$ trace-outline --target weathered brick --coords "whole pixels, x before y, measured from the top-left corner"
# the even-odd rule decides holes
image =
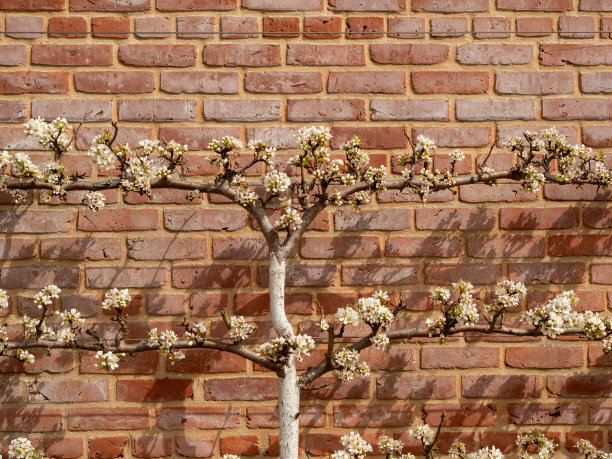
[[[612,93],[612,72],[596,72],[592,73],[581,73],[580,78],[580,87],[582,92],[589,93]]]
[[[331,144],[332,148],[337,149],[344,143],[357,134],[361,140],[361,148],[366,149],[394,149],[405,148],[407,143],[402,126],[378,127],[363,127],[341,126],[332,127],[332,137]]]
[[[156,3],[157,9],[164,11],[191,11],[206,10],[223,11],[232,10],[237,7],[237,0],[157,0]]]
[[[571,376],[549,375],[547,378],[547,387],[552,396],[573,397],[610,397],[612,393],[612,381],[606,374],[598,374],[596,375],[583,375]]]
[[[370,39],[383,37],[384,33],[384,18],[380,17],[349,17],[346,21],[346,37],[350,39]]]
[[[74,408],[70,410],[68,417],[68,430],[75,431],[116,430],[123,430],[146,429],[150,427],[148,408],[141,408],[137,407],[127,408],[106,408],[98,407],[94,410],[87,408]]]
[[[514,280],[529,284],[577,284],[583,282],[585,274],[585,268],[584,263],[576,262],[574,263],[518,263],[509,265],[509,276]]]
[[[552,256],[612,256],[612,235],[557,235],[549,237],[549,254]]]
[[[251,260],[258,259],[267,259],[269,255],[267,244],[263,238],[215,237],[213,240],[212,250],[213,258],[218,259],[247,259]]]
[[[462,403],[464,404],[425,404],[422,409],[424,422],[430,425],[439,425],[441,420],[442,413],[446,412],[446,417],[445,426],[461,426],[465,427],[484,426],[492,426],[495,422],[497,409],[495,405],[491,404],[483,405]]]
[[[34,432],[47,432],[60,431],[62,428],[62,418],[61,411],[57,409],[45,408],[36,407],[38,408],[0,408],[0,431],[5,432],[21,432],[27,434]]]
[[[258,18],[254,17],[248,17],[229,16],[225,17],[221,17],[220,26],[220,35],[222,39],[236,39],[259,38],[259,25]]]
[[[607,208],[585,208],[583,216],[583,223],[587,226],[594,228],[612,228],[612,211]]]
[[[151,67],[189,67],[194,65],[196,60],[196,49],[194,45],[188,44],[131,44],[119,46],[118,57],[120,62],[126,65],[132,66]]]
[[[386,99],[375,99],[371,101],[372,120],[408,120],[431,121],[449,121],[449,105],[447,101],[439,99],[410,99],[406,100]]]
[[[387,28],[388,36],[394,38],[413,39],[424,38],[427,28],[427,23],[425,18],[421,17],[387,17]]]
[[[63,72],[55,72],[22,71],[18,72],[4,72],[0,73],[0,94],[12,95],[15,94],[35,94],[46,93],[51,94],[64,93],[68,92],[68,74]]]
[[[560,37],[567,38],[594,38],[596,29],[594,17],[581,17],[561,16],[559,19],[559,25]]]
[[[198,259],[207,257],[207,247],[208,239],[204,238],[184,238],[170,237],[166,238],[154,237],[147,238],[142,237],[138,238],[129,238],[127,241],[128,257],[137,260],[163,260]]]
[[[353,121],[365,119],[365,100],[361,99],[310,99],[292,99],[287,101],[287,120],[304,122],[307,121]]]
[[[33,240],[27,238],[12,237],[8,238],[4,238],[0,239],[0,260],[15,260],[31,258],[36,254],[36,246]]]
[[[176,122],[185,121],[194,119],[196,115],[196,100],[152,99],[147,99],[145,100],[118,100],[118,112],[119,120],[130,121]]]
[[[300,94],[321,92],[323,90],[321,73],[317,72],[248,72],[245,76],[244,86],[247,91],[258,93],[270,93],[274,94],[283,93],[291,93]]]
[[[512,22],[510,18],[498,17],[473,17],[473,25],[474,37],[480,39],[501,39],[510,37],[511,35]]]
[[[612,6],[605,0],[580,0],[579,9],[582,11],[612,11]]]
[[[90,458],[109,459],[119,457],[123,457],[125,454],[125,449],[129,438],[125,436],[113,436],[111,437],[107,437],[93,438],[88,440],[89,456]]]
[[[407,405],[387,406],[389,405],[369,405],[365,406],[345,405],[338,405],[334,407],[334,426],[339,427],[388,427],[407,426],[412,424],[412,411],[411,406]]]
[[[162,17],[138,17],[134,19],[134,35],[144,39],[153,38],[165,38],[174,35],[174,21],[172,18]]]
[[[435,64],[443,62],[447,60],[449,55],[449,49],[448,45],[438,44],[372,44],[370,47],[370,56],[373,61],[380,64],[418,65]]]
[[[5,22],[5,31],[7,36],[20,39],[30,39],[42,37],[44,33],[44,18],[39,16],[21,16],[19,17],[6,17]]]
[[[146,11],[150,9],[151,5],[151,0],[96,0],[94,3],[89,0],[70,0],[70,11],[91,11],[114,12],[125,12]]]
[[[380,239],[376,236],[339,236],[337,237],[309,237],[301,239],[300,248],[300,254],[305,258],[376,258],[381,256],[381,248]]]
[[[157,436],[141,436],[132,438],[132,452],[135,457],[152,458],[170,456],[172,451],[172,437],[156,435]]]
[[[500,93],[505,94],[519,94],[536,95],[573,93],[574,87],[573,72],[499,72],[496,76],[495,90]]]
[[[506,365],[513,368],[527,368],[546,369],[569,368],[580,367],[583,363],[583,352],[581,348],[577,347],[572,347],[550,346],[545,347],[537,345],[528,347],[508,347],[506,350]]]
[[[0,3],[0,10],[8,10],[41,11],[50,11],[63,10],[65,5],[65,0],[5,0]]]
[[[612,284],[612,265],[608,263],[592,263],[591,266],[591,282],[598,284]]]
[[[177,38],[198,39],[208,39],[213,37],[213,35],[215,24],[215,18],[211,17],[195,16],[189,16],[185,17],[177,17]]]
[[[153,288],[165,286],[166,278],[166,269],[163,267],[121,267],[117,268],[111,267],[88,267],[85,271],[85,279],[87,287],[92,288],[107,288],[120,287],[124,288],[128,287],[133,288]]]
[[[101,380],[76,380],[72,381],[52,380],[47,381],[36,381],[28,386],[29,395],[28,399],[30,403],[44,403],[49,402],[54,403],[65,403],[100,402],[109,400],[109,382]]]
[[[469,229],[476,230],[493,229],[496,223],[496,212],[492,209],[481,210],[463,209],[439,209],[430,208],[426,209],[416,209],[416,225],[417,229],[453,230],[458,229],[464,230]]]
[[[178,266],[172,268],[172,286],[176,288],[220,288],[241,287],[250,285],[250,267],[239,265],[202,265],[198,266]]]
[[[76,72],[74,76],[75,89],[80,92],[109,94],[122,93],[132,94],[149,93],[155,89],[154,73],[150,72],[120,72],[112,71],[110,72]]]
[[[509,120],[530,120],[535,119],[536,115],[535,103],[533,99],[511,99],[507,98],[489,99],[481,99],[473,98],[471,99],[460,99],[456,101],[456,115],[458,120],[467,121],[481,121],[498,120],[502,121]],[[545,105],[548,99],[544,100]]]
[[[189,379],[139,379],[137,380],[119,380],[116,384],[116,397],[118,401],[139,402],[157,402],[185,400],[193,397],[193,380]]]
[[[278,397],[278,382],[276,378],[225,378],[221,379],[209,379],[204,382],[204,395],[206,400],[220,400],[224,401],[231,400],[247,400],[254,401],[273,400]]]
[[[386,255],[393,257],[454,257],[463,255],[461,239],[454,237],[450,237],[428,236],[429,237],[391,237],[387,240],[386,249]]]
[[[555,27],[555,23],[552,17],[522,17],[516,19],[516,32],[518,36],[525,37],[540,37],[552,35]]]
[[[573,0],[497,0],[497,8],[503,10],[528,11],[568,11],[573,10]]]
[[[447,93],[470,94],[475,94],[487,92],[489,85],[489,72],[446,72],[416,71],[412,73],[412,83],[414,91],[418,93]]]
[[[40,257],[43,258],[73,260],[108,260],[119,259],[122,255],[122,243],[120,239],[116,238],[92,238],[70,237],[58,239],[43,239],[40,244]]]
[[[393,12],[402,11],[406,9],[406,0],[371,0],[367,2],[363,2],[359,0],[329,0],[329,7],[331,10],[342,11],[370,11]]]
[[[31,50],[31,64],[62,66],[110,66],[113,62],[113,46],[109,44],[83,45],[71,45],[33,44]]]
[[[177,436],[175,439],[177,452],[182,456],[202,458],[203,457],[209,457],[213,456],[215,442],[214,438],[187,437]]]
[[[435,17],[430,20],[431,37],[454,37],[461,36],[467,33],[468,29],[468,25],[467,18],[463,17]]]
[[[581,98],[563,98],[561,99],[544,99],[542,103],[542,117],[546,119],[557,120],[573,119],[584,120],[607,120],[612,119],[612,101],[604,98],[591,98],[587,99]]]
[[[51,457],[57,457],[67,459],[74,459],[82,456],[84,451],[83,440],[80,438],[59,438],[49,438],[45,439],[44,445],[45,454],[47,454]]]
[[[70,267],[56,267],[52,266],[38,267],[20,266],[22,267],[7,267],[0,269],[0,285],[5,288],[43,288],[50,284],[54,284],[61,288],[76,288],[79,280],[79,269]]]
[[[526,64],[532,62],[533,58],[533,45],[499,44],[479,44],[469,43],[457,47],[457,61],[462,64],[467,65],[513,65]]]
[[[331,93],[372,93],[401,94],[405,93],[406,87],[406,76],[404,72],[329,72],[327,91]]]
[[[303,44],[290,44],[287,45],[287,64],[292,65],[315,66],[327,66],[331,65],[354,66],[365,65],[365,55],[363,45],[325,45]]]
[[[184,93],[190,94],[195,93],[238,93],[238,72],[162,72],[161,79],[160,89],[165,92],[177,94]]]
[[[300,37],[300,19],[296,17],[263,17],[263,37],[287,38]]]
[[[408,285],[417,283],[417,266],[401,264],[387,265],[363,264],[359,265],[342,265],[342,285],[369,285],[373,286],[380,285]]]
[[[103,209],[97,212],[81,209],[78,216],[78,229],[85,231],[134,231],[153,230],[158,228],[159,224],[159,214],[158,210],[152,209],[125,209]]]
[[[489,264],[463,264],[445,263],[426,264],[424,271],[425,277],[425,283],[434,285],[443,284],[450,284],[459,279],[478,285],[489,284],[493,284],[499,282],[502,277],[502,266]]]
[[[131,26],[131,22],[129,18],[107,17],[95,17],[91,19],[91,26],[92,36],[104,38],[114,38],[125,39],[129,37]]]
[[[203,57],[204,64],[215,66],[228,66],[232,67],[236,66],[253,67],[266,67],[279,66],[281,62],[281,51],[279,45],[266,45],[250,44],[246,45],[232,44],[213,44],[204,46]]]
[[[500,349],[492,347],[446,347],[436,346],[434,347],[423,347],[421,350],[421,369],[457,369],[480,368],[495,368],[500,366]]]
[[[320,16],[318,17],[305,17],[303,20],[304,36],[309,38],[320,39],[340,38],[342,30],[342,18],[335,16]]]
[[[544,44],[540,45],[540,51],[539,60],[541,65],[546,66],[579,65],[587,66],[602,65],[612,65],[612,45],[562,44]]]
[[[323,10],[323,0],[302,0],[296,4],[294,0],[243,0],[242,3],[243,8],[258,10],[290,11],[306,11]]]
[[[381,230],[386,231],[411,229],[412,211],[408,209],[382,209],[380,210],[363,210],[359,212],[353,211],[339,211],[334,214],[334,223],[336,231],[354,231]]]
[[[579,222],[579,212],[577,208],[571,207],[562,207],[560,208],[506,208],[500,209],[500,228],[507,229],[564,229],[578,226]]]
[[[507,235],[502,236],[469,236],[467,239],[467,254],[472,257],[479,258],[506,258],[543,257],[545,250],[545,238],[539,236],[517,235]]]
[[[48,24],[48,33],[50,37],[67,38],[83,38],[87,37],[88,27],[87,21],[82,17],[60,17],[56,16],[49,19]]]
[[[32,117],[41,117],[47,120],[52,120],[58,117],[65,118],[70,122],[92,122],[109,121],[111,118],[111,102],[103,100],[71,98],[73,99],[38,99],[32,101]]]
[[[244,227],[246,223],[244,210],[230,210],[202,209],[200,210],[170,210],[164,211],[164,225],[166,229],[173,231],[189,231],[218,230],[234,231]]]
[[[280,100],[244,99],[235,100],[219,99],[206,99],[203,103],[203,112],[204,118],[208,120],[224,121],[258,122],[280,120],[280,109],[281,105]]]
[[[473,398],[536,398],[540,396],[542,390],[539,376],[531,375],[466,375],[461,377],[462,397]]]

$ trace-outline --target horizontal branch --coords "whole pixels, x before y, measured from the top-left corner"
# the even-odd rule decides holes
[[[545,336],[535,328],[531,329],[504,327],[500,327],[493,329],[488,325],[480,325],[476,326],[467,326],[455,327],[445,332],[445,336],[451,336],[467,332],[475,332],[484,335],[505,335],[531,337]],[[300,387],[304,387],[313,381],[334,369],[329,359],[316,366],[310,368],[305,372],[299,376],[299,383]],[[407,329],[386,332],[386,336],[392,341],[395,340],[421,338],[431,338],[428,329]],[[353,350],[359,352],[371,346],[374,333],[370,334],[351,345],[346,348]],[[566,329],[558,335],[584,335],[583,330],[576,328]]]
[[[279,376],[282,372],[282,366],[262,356],[240,344],[219,342],[205,339],[203,342],[190,345],[186,339],[181,339],[172,345],[172,350],[203,349],[212,349],[235,354],[277,373]],[[78,340],[72,346],[67,346],[58,341],[50,340],[24,340],[22,341],[10,341],[6,343],[5,350],[24,349],[69,349],[91,351],[98,351],[103,350],[100,343],[93,341],[87,342]],[[159,344],[152,344],[144,339],[142,341],[132,344],[109,345],[104,347],[104,351],[110,351],[116,353],[123,353],[130,354],[161,349]]]

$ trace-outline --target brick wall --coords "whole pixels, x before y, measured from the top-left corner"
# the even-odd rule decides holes
[[[263,138],[277,146],[282,160],[288,159],[297,127],[309,123],[331,125],[335,146],[358,133],[375,161],[397,172],[395,157],[408,146],[402,130],[430,136],[441,147],[435,161],[444,167],[450,148],[461,147],[468,153],[460,171],[469,173],[496,138],[555,125],[573,141],[604,149],[612,148],[612,0],[241,0],[148,0],[0,0],[2,38],[0,42],[0,149],[36,151],[19,124],[31,116],[64,117],[83,124],[78,133],[78,151],[64,158],[69,169],[88,175],[95,174],[82,152],[111,119],[120,123],[120,140],[133,144],[145,137],[173,139],[190,146],[185,173],[194,178],[213,174],[203,151],[212,137],[228,134],[244,139]],[[431,306],[426,293],[432,286],[462,279],[488,287],[506,276],[527,283],[532,291],[523,309],[566,287],[578,290],[584,308],[603,311],[612,306],[611,192],[548,186],[537,195],[523,194],[513,184],[494,188],[480,186],[432,196],[426,206],[395,192],[381,192],[376,203],[360,214],[345,210],[321,214],[301,244],[299,265],[289,269],[288,306],[295,323],[314,321],[312,301],[317,298],[327,313],[380,286],[411,301],[409,320],[427,317]],[[222,306],[258,322],[260,337],[271,333],[266,317],[266,247],[244,212],[215,198],[184,206],[183,192],[160,190],[153,204],[139,197],[106,192],[108,207],[95,215],[79,206],[83,194],[71,192],[66,203],[41,204],[33,193],[17,211],[0,195],[0,285],[14,297],[9,320],[36,312],[31,299],[37,289],[52,281],[64,289],[63,307],[78,307],[90,322],[109,320],[98,307],[104,288],[129,286],[133,293],[131,338],[144,336],[149,326],[174,327],[185,312],[206,322],[217,336],[224,332],[217,312]],[[441,436],[443,447],[458,435],[471,447],[495,444],[511,448],[514,432],[534,426],[546,428],[562,447],[562,457],[580,435],[607,449],[612,438],[612,358],[603,356],[600,346],[565,340],[553,344],[536,339],[467,339],[440,346],[432,341],[400,343],[386,353],[366,351],[375,369],[371,377],[341,384],[326,377],[304,393],[303,446],[317,456],[337,448],[340,432],[368,427],[369,439],[380,429],[401,433],[421,418],[435,424],[445,409],[450,427]],[[190,351],[186,360],[172,366],[153,352],[127,357],[115,376],[96,371],[91,353],[54,352],[24,369],[10,358],[0,357],[0,439],[27,434],[58,457],[136,457],[276,454],[275,378],[237,357],[208,351]],[[503,169],[513,161],[496,146],[491,165]],[[50,158],[46,152],[31,152],[37,162]]]

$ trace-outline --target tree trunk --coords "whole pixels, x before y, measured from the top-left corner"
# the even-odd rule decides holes
[[[284,367],[284,375],[279,378],[279,398],[278,402],[279,416],[279,443],[281,459],[297,459],[299,455],[299,415],[300,391],[297,381],[296,364],[294,356],[290,356],[289,360]],[[276,250],[270,250],[269,280],[270,308],[273,327],[278,334],[289,336],[294,334],[285,312],[285,286],[286,260],[283,254]]]

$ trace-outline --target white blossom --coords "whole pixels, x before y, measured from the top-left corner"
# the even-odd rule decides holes
[[[264,178],[264,187],[266,191],[275,195],[281,194],[289,188],[291,182],[287,174],[283,172],[275,170],[272,170],[267,173]]]
[[[281,230],[299,227],[298,226],[302,223],[302,219],[298,211],[289,207],[284,209],[284,213],[280,217],[275,223],[275,227],[277,230]]]
[[[317,127],[313,126],[311,127],[306,127],[299,129],[298,134],[296,139],[298,148],[302,150],[309,150],[318,147],[324,147],[331,138],[331,133],[329,128],[322,126]]]
[[[22,349],[16,349],[16,351],[15,355],[17,359],[25,363],[30,364],[34,363],[35,362],[35,358],[33,354],[32,355],[29,351]]]
[[[102,192],[95,191],[87,193],[83,202],[93,211],[96,212],[102,209],[105,205],[106,197]]]
[[[257,353],[262,356],[267,357],[277,362],[287,362],[289,355],[295,355],[296,358],[301,361],[303,357],[310,355],[309,351],[313,349],[315,345],[314,340],[309,335],[301,334],[290,336],[282,336],[274,339],[261,345],[257,348]]]
[[[115,370],[118,366],[121,357],[126,355],[123,353],[115,353],[111,351],[104,352],[99,350],[96,354],[96,367],[101,370],[110,371]]]
[[[356,310],[348,306],[345,308],[339,308],[335,314],[335,318],[340,322],[345,325],[359,325],[359,315]]]
[[[331,457],[335,459],[351,458],[354,459],[364,459],[367,453],[373,450],[372,446],[365,441],[358,433],[350,432],[351,433],[341,436],[341,443],[344,448],[344,451],[336,451]]]
[[[51,305],[54,299],[59,298],[59,293],[61,293],[61,289],[56,286],[52,284],[45,287],[39,292],[35,295],[34,299],[34,303],[37,305],[38,309],[42,309],[43,307],[47,307]]]
[[[230,320],[230,335],[234,341],[239,342],[245,339],[257,328],[256,324],[252,324],[247,322],[244,316],[232,316]]]
[[[225,151],[229,151],[243,148],[243,144],[240,140],[230,136],[225,136],[223,137],[214,139],[210,142],[208,146],[208,150],[216,153],[220,153]]]
[[[376,349],[382,350],[386,348],[389,344],[389,340],[388,336],[384,333],[380,332],[378,332],[375,336],[371,338],[371,341],[373,345]]]
[[[117,288],[113,288],[113,289],[105,293],[105,298],[102,304],[102,308],[106,310],[121,310],[127,307],[131,301],[131,297],[129,293],[128,289],[124,289],[120,290]]]
[[[476,452],[468,455],[468,459],[503,459],[504,455],[499,449],[494,446],[490,447],[483,448]]]
[[[422,424],[424,425],[419,425],[409,431],[409,436],[412,440],[416,440],[421,441],[423,445],[428,446],[432,444],[435,435],[435,431],[427,424]]]
[[[203,343],[206,332],[206,325],[202,322],[198,322],[192,326],[185,334],[187,339],[190,346],[196,343]]]
[[[6,291],[2,289],[0,289],[0,309],[5,309],[9,307],[9,297]]]

